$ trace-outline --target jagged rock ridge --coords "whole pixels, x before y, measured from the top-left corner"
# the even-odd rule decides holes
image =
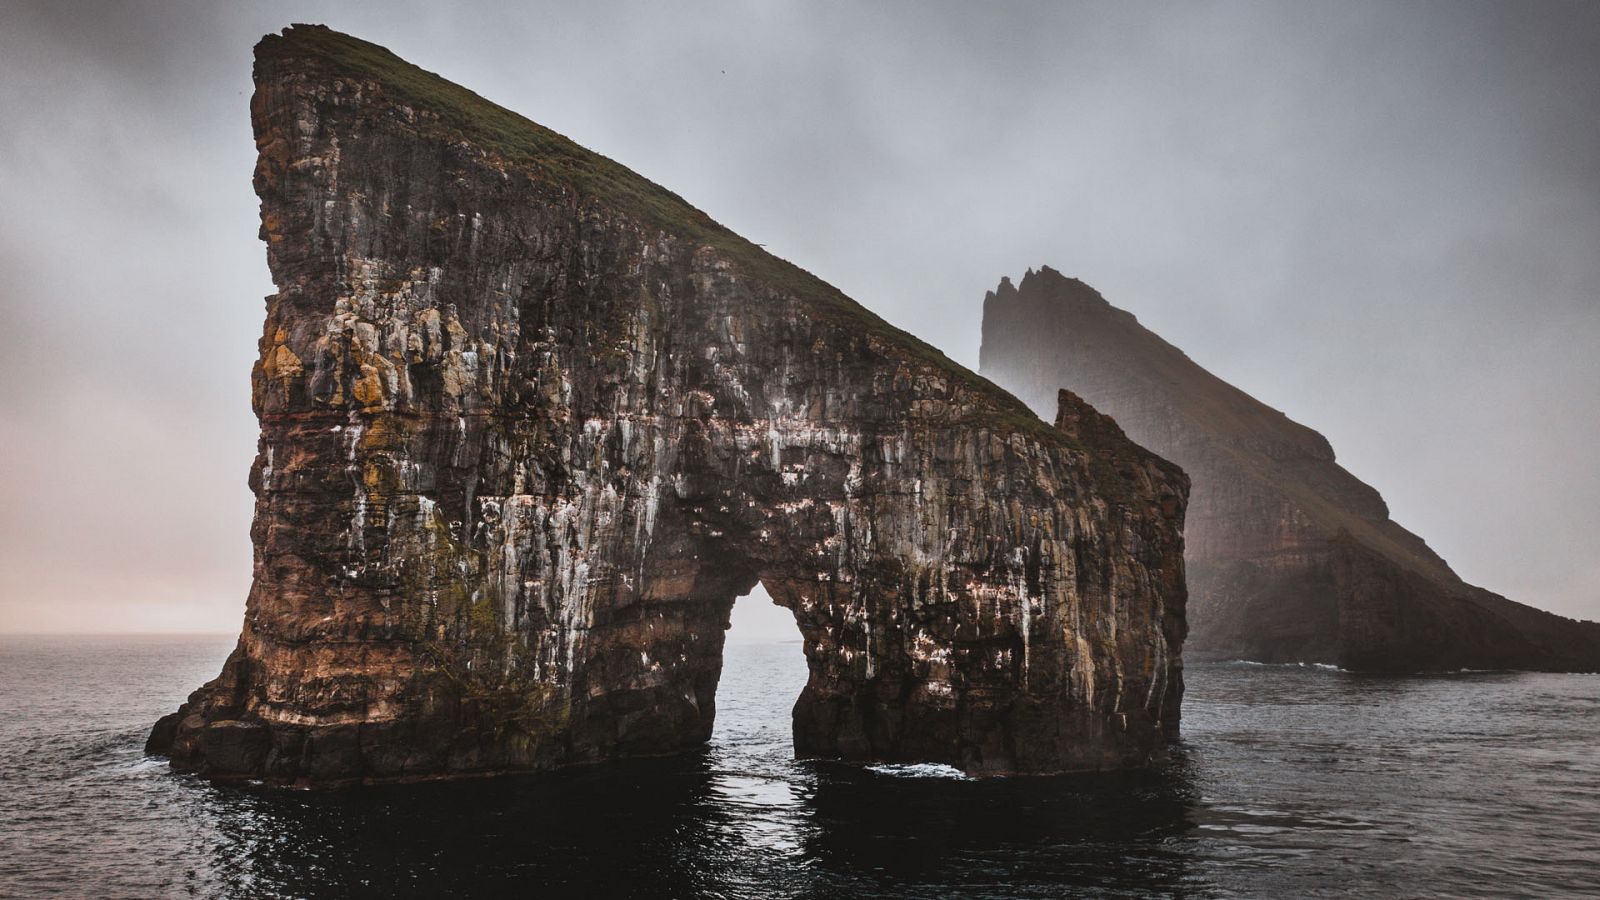
[[[155,727],[148,747],[205,776],[310,783],[427,778],[525,770],[690,749],[708,738],[731,603],[759,580],[796,617],[811,675],[793,713],[797,752],[815,757],[950,763],[971,772],[1035,772],[1139,765],[1158,757],[1179,723],[1184,607],[1181,531],[1188,480],[1069,395],[1059,398],[1060,429],[1041,423],[1021,402],[883,322],[814,277],[755,248],[658,186],[375,46],[319,27],[297,26],[258,44],[252,110],[259,153],[255,182],[274,283],[253,382],[262,440],[253,468],[255,573],[240,641],[221,674]]]
[[[1007,279],[985,297],[980,371],[1037,408],[1053,401],[1059,388],[1070,388],[1119,423],[1134,440],[1182,466],[1194,481],[1186,529],[1191,628],[1188,649],[1194,655],[1281,662],[1324,662],[1361,670],[1412,671],[1496,668],[1600,670],[1600,624],[1575,621],[1525,606],[1463,582],[1424,541],[1392,521],[1380,494],[1339,466],[1325,438],[1215,377],[1083,283],[1046,267],[1014,285]]]

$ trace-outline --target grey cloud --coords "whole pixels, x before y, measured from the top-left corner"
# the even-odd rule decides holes
[[[256,233],[247,102],[251,44],[292,21],[320,21],[380,43],[635,168],[970,365],[976,362],[980,297],[1001,277],[1045,262],[1088,281],[1216,372],[1328,435],[1352,470],[1384,491],[1401,522],[1425,536],[1471,581],[1565,614],[1600,618],[1600,574],[1589,546],[1600,529],[1600,423],[1600,39],[1600,5],[1519,1],[1466,3],[573,4],[13,2],[0,9],[0,447],[0,629],[234,629],[249,577],[247,468],[255,446],[246,381],[269,283]]]

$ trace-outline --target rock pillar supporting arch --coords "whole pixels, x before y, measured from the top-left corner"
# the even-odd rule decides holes
[[[813,756],[951,763],[973,772],[1051,771],[1141,764],[1157,756],[1179,720],[1184,595],[1180,532],[1188,481],[1069,394],[1055,429],[1032,417],[1019,402],[800,271],[743,242],[657,186],[371,46],[323,29],[295,28],[258,46],[254,103],[263,235],[278,292],[269,299],[253,395],[262,430],[256,467],[255,574],[240,642],[221,675],[155,728],[149,747],[207,775],[319,783],[477,775],[684,750],[710,735],[724,629],[733,600],[760,579],[799,621],[813,675],[795,711],[797,749]]]

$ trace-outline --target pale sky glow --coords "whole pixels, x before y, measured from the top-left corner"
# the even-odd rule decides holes
[[[237,631],[250,578],[248,469],[256,447],[248,380],[270,282],[259,240],[248,107],[252,44],[291,22],[321,22],[378,43],[660,181],[738,232],[808,269],[966,365],[976,365],[983,291],[1044,263],[1087,281],[1204,366],[1329,437],[1345,466],[1383,492],[1398,522],[1422,535],[1468,581],[1561,614],[1600,619],[1600,251],[1600,4],[1531,2],[811,3],[242,3],[8,1],[0,7],[0,632]],[[750,598],[735,607],[781,638],[797,637],[787,613]]]
[[[792,613],[774,603],[764,587],[758,584],[749,595],[739,598],[734,605],[727,639],[731,642],[758,642],[800,640],[800,633]]]

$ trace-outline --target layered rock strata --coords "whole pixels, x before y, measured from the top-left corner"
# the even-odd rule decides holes
[[[1183,466],[1194,482],[1186,532],[1192,655],[1271,662],[1323,662],[1351,669],[1400,672],[1486,668],[1600,671],[1600,626],[1546,613],[1465,583],[1418,537],[1392,521],[1380,494],[1339,466],[1327,439],[1215,377],[1083,283],[1045,267],[1014,285],[1006,278],[984,301],[981,371],[1038,409],[1053,403],[1058,388],[1068,387],[1111,416],[1140,444]]]
[[[769,256],[647,180],[374,46],[323,28],[298,26],[257,45],[253,107],[263,236],[275,285],[252,379],[262,438],[253,466],[255,574],[239,642],[220,675],[154,728],[149,748],[204,776],[321,784],[488,774],[688,750],[709,738],[730,605],[759,581],[795,617],[811,676],[793,711],[796,752],[809,757],[947,763],[978,774],[1132,767],[1159,757],[1179,722],[1185,625],[1181,531],[1188,480],[1070,395],[1059,398],[1060,429],[1041,422],[1020,402],[791,265]]]

